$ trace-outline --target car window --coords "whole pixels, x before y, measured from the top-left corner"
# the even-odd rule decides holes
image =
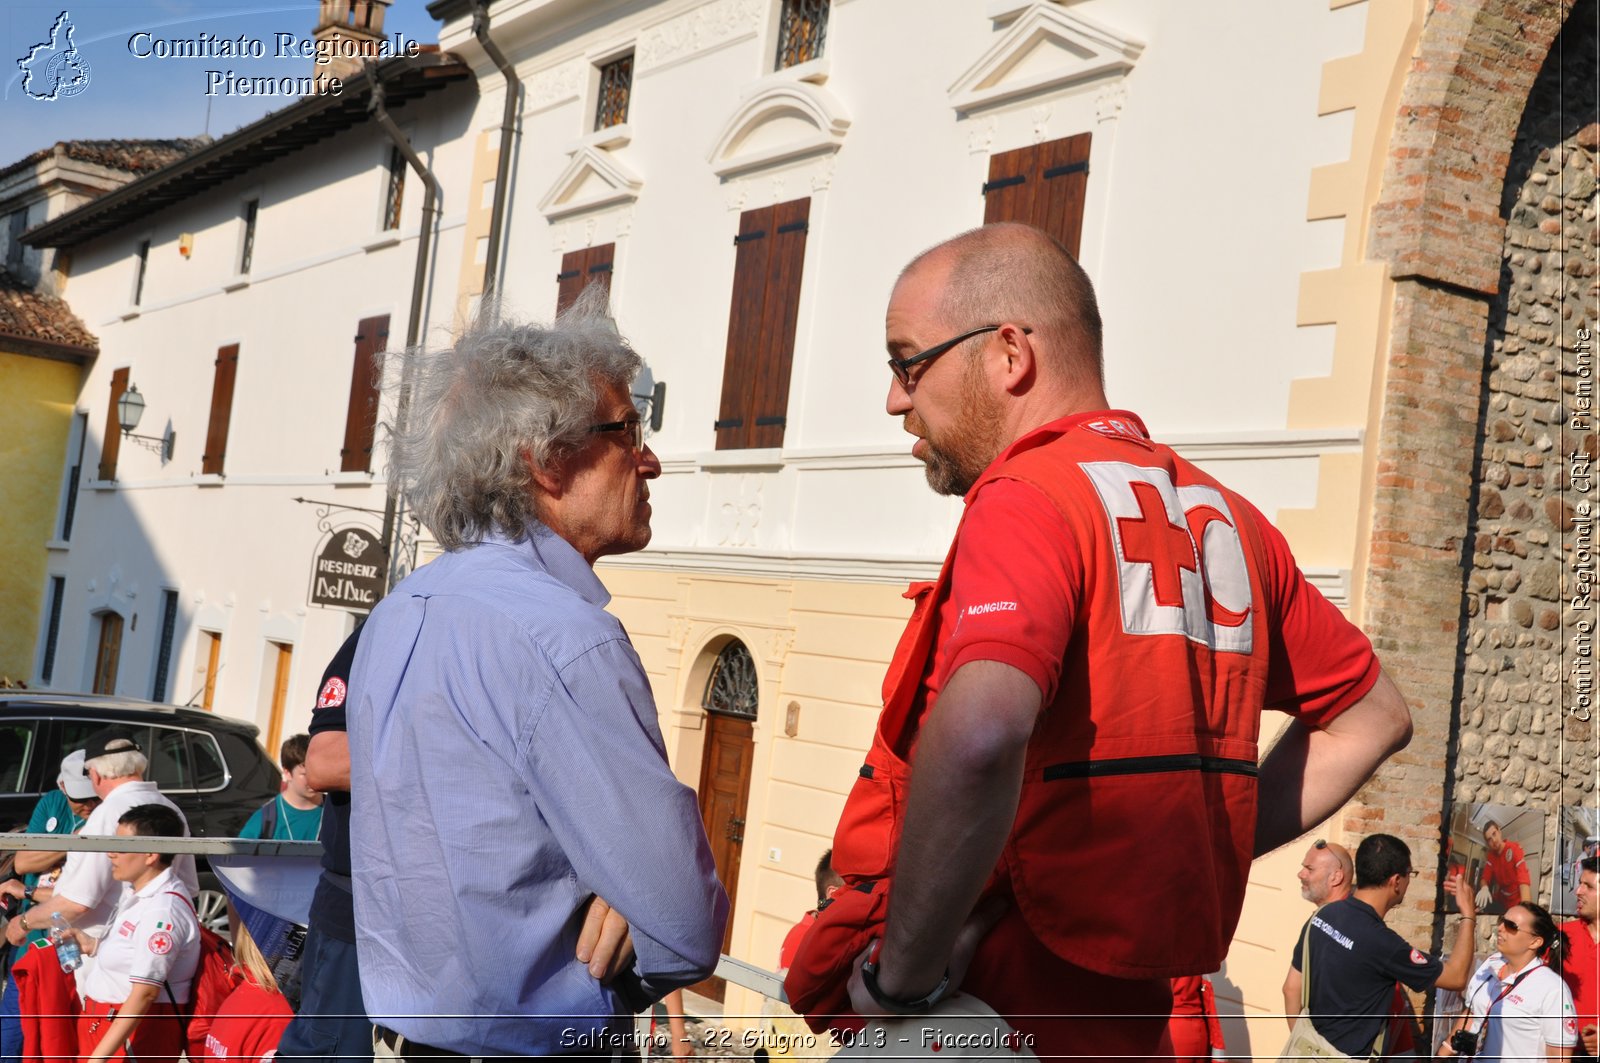
[[[156,783],[162,791],[183,790],[192,790],[196,788],[194,767],[187,740],[187,732],[179,729],[158,726],[150,728],[150,741],[144,745],[150,764],[148,779]]]
[[[84,747],[89,737],[106,729],[107,725],[104,721],[78,720],[60,720],[56,732],[60,741],[57,747],[44,753],[56,767],[56,771],[47,777],[53,781],[59,773],[60,762],[67,754]]]
[[[0,793],[23,793],[23,782],[27,777],[27,768],[33,751],[36,725],[34,721],[9,720],[0,725]]]
[[[205,791],[222,787],[226,780],[226,769],[221,752],[214,737],[203,732],[189,732],[190,746],[194,771],[194,786]]]

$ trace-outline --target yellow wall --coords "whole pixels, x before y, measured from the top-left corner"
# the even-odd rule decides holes
[[[745,838],[733,917],[732,956],[773,970],[784,934],[816,902],[813,875],[818,856],[829,846],[845,796],[857,776],[878,715],[882,679],[910,608],[900,586],[645,571],[601,564],[599,571],[614,597],[611,609],[625,624],[652,682],[673,771],[689,786],[698,787],[705,734],[701,700],[713,660],[732,637],[744,641],[756,663],[760,693]],[[761,999],[730,985],[725,1006],[727,1016],[760,1014]],[[798,706],[798,728],[793,738],[784,733],[790,706]]]
[[[63,467],[81,369],[73,364],[0,351],[0,401],[5,411],[0,417],[0,577],[0,600],[7,604],[0,612],[0,674],[20,680],[31,680],[37,642],[46,570],[46,542],[54,536]]]

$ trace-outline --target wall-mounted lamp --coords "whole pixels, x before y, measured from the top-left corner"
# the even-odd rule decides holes
[[[135,434],[133,430],[138,427],[146,405],[145,401],[135,385],[130,384],[117,403],[119,423],[125,437],[136,441],[146,448],[160,455],[163,462],[169,462],[172,458],[176,434],[169,429],[160,437],[148,436]]]
[[[642,379],[639,383],[651,386],[649,391],[644,393],[636,392],[632,394],[635,408],[647,421],[649,429],[653,432],[658,432],[662,428],[666,383]]]

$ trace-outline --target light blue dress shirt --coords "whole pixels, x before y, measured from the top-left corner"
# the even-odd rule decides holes
[[[671,774],[646,674],[619,621],[602,609],[610,597],[583,557],[548,529],[538,527],[518,542],[493,536],[420,567],[378,605],[365,626],[351,675],[348,708],[352,790],[352,859],[360,973],[368,1015],[412,1041],[469,1055],[561,1053],[595,1046],[595,1036],[628,1028],[627,1013],[714,970],[729,909],[702,827],[694,793]],[[595,893],[628,919],[637,955],[635,967],[617,986],[602,987],[574,957],[584,904]]]

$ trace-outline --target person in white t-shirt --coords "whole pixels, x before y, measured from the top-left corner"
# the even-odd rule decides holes
[[[149,761],[130,735],[104,731],[85,742],[84,773],[102,800],[79,833],[84,837],[114,835],[121,816],[131,808],[145,804],[161,804],[176,813],[183,826],[181,836],[190,836],[183,813],[151,783],[143,780]],[[49,927],[53,915],[59,911],[70,924],[97,936],[102,933],[122,892],[105,853],[72,852],[55,885],[54,895],[6,925],[6,939],[13,945],[21,944],[28,931]],[[193,897],[199,888],[193,855],[180,855],[172,860],[172,870]],[[0,891],[21,897],[21,883],[13,881],[0,884]],[[84,988],[80,968],[79,988]]]
[[[184,1052],[184,1029],[176,1009],[187,1000],[199,962],[200,936],[191,896],[175,874],[170,855],[129,851],[108,854],[116,882],[128,884],[112,914],[106,933],[98,938],[75,928],[69,932],[86,954],[83,1010],[78,1019],[78,1056],[89,1063],[124,1058],[146,1063],[175,1063]],[[147,804],[130,809],[118,820],[117,837],[179,837],[182,825],[176,813],[163,805]]]
[[[1548,911],[1533,902],[1512,905],[1501,919],[1497,932],[1498,949],[1476,970],[1465,991],[1469,1013],[1457,1023],[1454,1036],[1439,1047],[1440,1057],[1461,1055],[1453,1044],[1464,1031],[1476,1043],[1476,1058],[1487,1063],[1538,1063],[1547,1059],[1570,1059],[1579,1034],[1570,993],[1564,980],[1548,961],[1559,964],[1560,936]]]

